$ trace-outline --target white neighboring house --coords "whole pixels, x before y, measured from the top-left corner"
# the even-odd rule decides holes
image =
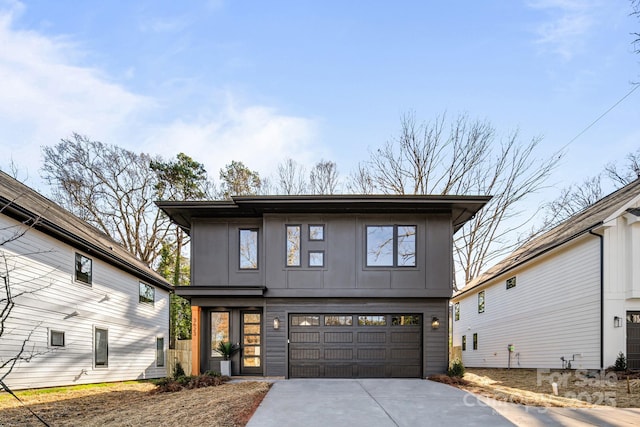
[[[599,369],[613,365],[620,351],[625,354],[630,368],[640,369],[640,179],[609,195],[540,236],[531,240],[453,296],[453,347],[461,347],[462,361],[468,367],[562,368]]]
[[[0,244],[0,276],[8,280],[15,304],[4,326],[4,331],[0,339],[0,366],[19,353],[24,343],[23,359],[35,356],[29,361],[19,360],[4,381],[12,389],[19,389],[161,377],[166,376],[165,350],[169,340],[169,294],[172,288],[165,280],[107,236],[28,187],[0,171]],[[6,306],[6,289],[0,281],[0,313]],[[0,378],[7,373],[8,365],[0,370]]]

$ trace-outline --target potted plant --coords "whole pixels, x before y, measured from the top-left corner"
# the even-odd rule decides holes
[[[230,358],[237,352],[240,350],[239,345],[226,341],[221,341],[218,345],[217,350],[222,356],[224,360],[220,362],[221,371],[221,375],[226,376],[231,376],[231,362]]]

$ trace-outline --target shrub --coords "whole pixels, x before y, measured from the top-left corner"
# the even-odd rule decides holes
[[[186,374],[180,362],[177,362],[174,368],[173,373],[173,378],[176,378],[186,376]]]
[[[461,378],[464,376],[465,370],[463,363],[459,360],[454,360],[448,370],[447,375],[450,377]]]
[[[620,351],[613,367],[614,371],[626,371],[627,369],[627,361],[625,355],[621,352]]]

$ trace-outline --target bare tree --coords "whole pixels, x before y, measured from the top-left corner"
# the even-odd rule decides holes
[[[373,194],[376,190],[373,180],[374,179],[367,167],[366,163],[359,163],[356,170],[351,173],[346,185],[349,192],[356,194]]]
[[[636,18],[640,19],[640,0],[631,0],[631,5],[632,9],[631,16],[635,16]],[[634,45],[635,49],[635,53],[640,53],[640,32],[632,32],[631,34],[635,37],[632,43]]]
[[[278,189],[280,194],[291,195],[299,195],[304,194],[307,190],[307,184],[305,178],[305,168],[297,163],[296,161],[288,157],[284,162],[278,165]]]
[[[249,169],[241,162],[237,161],[233,161],[220,170],[221,188],[221,194],[223,198],[228,199],[232,196],[237,195],[256,195],[261,193],[262,189],[262,181],[258,173]]]
[[[461,115],[448,126],[444,115],[429,123],[417,123],[413,114],[407,114],[401,118],[401,131],[399,137],[388,142],[380,149],[370,152],[370,158],[360,166],[349,187],[386,194],[483,194],[493,195],[493,199],[470,221],[462,228],[454,242],[455,247],[454,256],[456,264],[464,273],[465,283],[477,276],[490,264],[514,249],[518,243],[512,237],[528,220],[515,220],[522,212],[518,210],[519,203],[541,188],[561,157],[560,152],[547,159],[536,159],[535,154],[541,138],[535,138],[527,143],[521,143],[517,131],[499,139],[490,122],[472,121],[465,115]]]
[[[338,173],[336,163],[331,161],[320,160],[313,168],[310,173],[310,189],[312,194],[321,195],[329,195],[336,194],[338,183]]]
[[[156,173],[149,168],[152,158],[146,154],[138,154],[116,146],[90,140],[85,136],[74,133],[71,139],[63,139],[56,146],[43,148],[44,160],[44,178],[53,188],[53,197],[56,202],[83,220],[96,227],[119,242],[128,250],[147,264],[152,264],[158,257],[162,244],[171,228],[169,221],[153,203],[156,196]]]
[[[626,163],[620,169],[616,162],[609,163],[605,168],[605,172],[609,178],[613,181],[616,186],[624,186],[640,178],[640,149],[635,152],[627,154],[626,159]]]

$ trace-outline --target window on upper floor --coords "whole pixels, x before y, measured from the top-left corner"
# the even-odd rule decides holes
[[[515,287],[516,285],[516,278],[515,276],[506,280],[506,288],[507,290]]]
[[[480,291],[478,294],[478,313],[484,313],[485,309],[485,291]]]
[[[313,224],[309,225],[309,240],[312,241],[323,241],[324,239],[324,225],[320,224]]]
[[[366,226],[366,265],[369,267],[416,267],[416,231],[417,227],[414,225],[377,225],[375,226]]]
[[[309,251],[308,266],[311,267],[324,267],[324,251]]]
[[[239,268],[242,270],[254,270],[258,269],[258,229],[239,229]]]
[[[108,367],[108,331],[109,330],[95,327],[94,332],[94,367]]]
[[[301,264],[301,225],[286,225],[286,267],[299,267]]]
[[[460,319],[460,304],[461,303],[457,302],[454,305],[454,319],[455,321],[459,321]]]
[[[139,282],[139,302],[142,303],[154,304],[155,298],[155,288],[152,286],[142,282]]]
[[[75,255],[75,280],[84,283],[91,285],[92,283],[92,259],[89,258],[81,254],[77,253]]]

